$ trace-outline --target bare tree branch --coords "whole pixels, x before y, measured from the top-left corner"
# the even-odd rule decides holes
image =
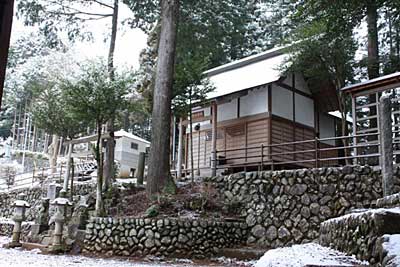
[[[107,7],[113,9],[113,6],[109,5],[97,0],[91,0],[91,1],[96,3],[102,6]]]

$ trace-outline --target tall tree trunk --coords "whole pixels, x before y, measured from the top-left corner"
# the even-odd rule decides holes
[[[16,126],[17,120],[17,115],[18,105],[14,110],[13,128],[12,133],[12,138],[13,136],[12,143],[12,149],[14,149],[15,145],[16,136],[17,124]]]
[[[367,5],[367,17],[368,39],[368,75],[370,80],[374,78],[379,77],[379,65],[378,34],[378,30],[377,21],[378,17],[376,0],[368,0]]]
[[[96,144],[95,153],[97,164],[97,182],[96,197],[96,201],[95,208],[96,216],[100,217],[104,215],[103,191],[103,168],[102,147],[102,141],[101,137],[102,133],[102,126],[100,122],[97,122],[97,139]]]
[[[367,19],[368,41],[368,75],[369,79],[373,79],[379,77],[379,66],[378,33],[378,28],[377,24],[378,16],[377,9],[378,9],[376,0],[367,0]],[[375,128],[378,126],[377,119],[371,119],[370,122],[370,128]],[[367,160],[369,165],[377,165],[377,158],[368,158]],[[369,97],[369,103],[376,103],[377,99],[375,94],[371,94]],[[377,114],[376,107],[371,107],[369,116],[373,116]],[[378,153],[378,147],[370,147],[368,153]],[[367,139],[370,141],[374,141],[377,137],[373,136],[369,136]]]
[[[34,124],[32,139],[32,152],[35,152],[36,151],[37,141],[37,134],[38,136],[37,129],[37,128]]]
[[[148,177],[146,190],[150,196],[160,193],[166,189],[171,189],[175,190],[175,185],[170,174],[169,153],[170,155],[170,126],[171,108],[172,90],[174,71],[174,63],[176,47],[177,21],[179,6],[179,0],[161,0],[161,29],[159,45],[155,84],[153,100],[152,123],[152,141],[150,153]]]
[[[16,146],[13,148],[18,149],[19,147],[19,145],[21,141],[20,134],[21,134],[20,129],[22,113],[22,105],[20,105],[18,111],[19,109],[18,114],[18,119],[16,133],[17,134],[16,139]]]
[[[71,142],[68,147],[68,156],[66,168],[64,178],[63,190],[66,192],[68,191],[69,180],[70,178],[71,166],[73,161],[72,159],[73,145]],[[70,138],[70,141],[72,141],[72,138]],[[72,180],[75,177],[71,177]],[[72,188],[71,189],[72,191]]]
[[[58,153],[59,155],[59,139],[58,135],[53,135],[52,139],[51,150],[51,155],[49,160],[51,171],[54,174],[56,172]]]
[[[2,0],[0,3],[0,61],[0,109],[2,102],[3,90],[5,78],[7,64],[8,54],[10,39],[12,25],[13,15],[14,0]]]
[[[27,107],[27,101],[25,101],[24,111],[23,116],[23,123],[22,127],[23,129],[21,143],[23,149],[25,149],[24,146],[25,142],[26,130],[27,115],[26,111]]]
[[[49,137],[49,136],[45,131],[44,134],[44,142],[43,149],[43,153],[46,153],[47,155],[48,151]]]
[[[114,132],[114,118],[107,122],[107,128],[110,135],[110,138],[107,139],[106,146],[106,160],[104,164],[104,186],[103,190],[107,190],[111,184],[114,174],[114,155],[115,151]],[[111,80],[114,80],[115,76],[114,69],[114,54],[116,41],[118,21],[118,8],[119,0],[114,0],[112,22],[111,37],[108,58],[108,69],[109,75]]]

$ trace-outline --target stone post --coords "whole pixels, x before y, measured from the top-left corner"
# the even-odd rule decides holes
[[[393,177],[393,135],[392,131],[391,110],[391,100],[389,96],[385,95],[380,98],[379,107],[380,147],[381,145],[380,156],[380,162],[382,173],[383,196],[387,196],[393,193],[393,188],[394,184]]]
[[[64,251],[64,247],[62,243],[62,239],[63,227],[65,222],[65,218],[66,208],[68,206],[73,206],[72,205],[68,199],[64,198],[57,198],[50,204],[55,206],[56,207],[56,211],[51,220],[54,221],[55,225],[55,229],[53,235],[53,241],[52,245],[50,249],[53,252],[60,252]]]
[[[22,227],[22,223],[25,219],[25,216],[26,208],[29,208],[30,206],[27,202],[21,199],[14,201],[14,204],[15,210],[13,218],[14,224],[12,236],[12,241],[6,246],[10,248],[21,247],[22,245],[20,242],[20,238]]]
[[[139,155],[138,165],[137,176],[137,184],[143,185],[144,174],[145,164],[145,154],[144,152],[140,152]]]

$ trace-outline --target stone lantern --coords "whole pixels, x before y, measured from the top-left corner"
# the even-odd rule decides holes
[[[53,241],[51,249],[53,251],[63,251],[62,238],[63,228],[65,221],[66,210],[67,206],[72,206],[71,202],[68,199],[64,198],[56,198],[55,200],[50,203],[55,207],[55,214],[52,216],[51,221],[55,223],[55,229],[53,235]]]
[[[20,247],[23,245],[20,242],[20,238],[22,227],[22,223],[25,219],[26,218],[25,213],[26,213],[26,209],[30,207],[29,203],[25,201],[20,199],[21,200],[16,200],[13,205],[14,209],[14,213],[13,218],[14,224],[12,236],[12,241],[8,245],[9,248]]]

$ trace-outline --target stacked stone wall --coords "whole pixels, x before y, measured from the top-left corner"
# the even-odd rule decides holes
[[[351,255],[355,255],[359,259],[369,261],[370,264],[378,266],[387,266],[383,264],[389,261],[387,253],[382,244],[387,241],[384,235],[400,234],[400,208],[394,208],[392,209],[383,209],[371,210],[359,213],[350,214],[329,220],[321,224],[319,243],[324,246],[328,246]]]
[[[6,222],[2,221],[1,223],[0,221],[0,236],[7,236],[11,238],[14,225],[14,223],[10,221],[11,222]],[[26,241],[31,228],[31,224],[29,223],[24,223],[23,222],[21,231],[22,231],[21,237],[22,241]]]
[[[381,198],[377,200],[376,205],[377,208],[385,208],[400,207],[400,193],[395,194],[385,197]]]
[[[159,256],[192,257],[201,258],[215,254],[221,248],[232,247],[243,243],[248,233],[246,223],[195,219],[154,219],[132,218],[92,218],[87,226],[84,247],[86,252],[95,253],[111,256],[143,256],[149,254]]]
[[[296,243],[303,243],[318,240],[320,224],[327,219],[343,215],[353,209],[369,207],[376,204],[376,200],[382,196],[381,177],[380,171],[367,166],[349,166],[341,168],[326,168],[283,171],[272,171],[239,173],[226,176],[208,178],[207,181],[215,183],[227,202],[241,205],[241,214],[245,219],[250,231],[247,240],[248,244],[255,244],[267,248],[273,248],[290,245]],[[399,168],[396,168],[396,190],[399,191]]]
[[[34,221],[38,213],[41,203],[42,197],[47,197],[47,188],[41,187],[33,187],[8,191],[0,193],[0,218],[11,218],[14,211],[13,204],[17,198],[20,193],[25,195],[24,199],[31,205],[31,208],[28,208],[26,212],[26,221]],[[88,183],[86,184],[78,184],[74,185],[74,195],[80,195],[78,196],[86,195],[90,193],[95,192],[95,184]]]

